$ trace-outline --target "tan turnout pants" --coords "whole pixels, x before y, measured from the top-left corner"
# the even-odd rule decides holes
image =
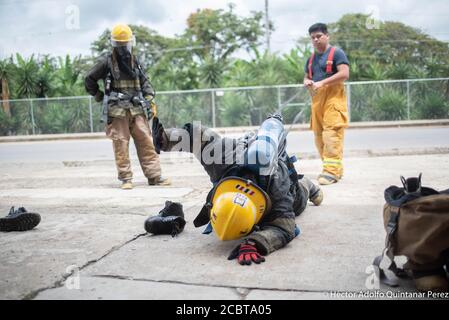
[[[155,150],[149,126],[145,116],[143,114],[132,117],[128,109],[125,118],[112,118],[112,123],[106,126],[106,136],[111,139],[113,143],[113,149],[115,157],[116,165],[118,172],[118,179],[122,181],[131,180],[133,176],[129,154],[129,141],[131,136],[133,137],[139,161],[144,175],[148,178],[157,178],[161,176],[161,171],[159,157]]]

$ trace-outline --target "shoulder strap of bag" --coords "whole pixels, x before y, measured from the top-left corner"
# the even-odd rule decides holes
[[[373,262],[373,267],[377,276],[379,277],[379,281],[391,287],[395,287],[399,285],[399,278],[407,278],[408,276],[404,270],[400,268],[398,268],[394,260],[393,247],[392,249],[393,238],[395,233],[397,229],[400,212],[400,208],[395,206],[391,206],[390,211],[390,216],[389,220],[387,224],[387,233],[385,247],[381,255],[376,257]],[[380,265],[387,257],[389,261],[389,266],[385,269]]]

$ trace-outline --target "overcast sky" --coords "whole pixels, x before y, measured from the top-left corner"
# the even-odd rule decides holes
[[[251,11],[264,11],[265,0],[232,1],[228,0],[185,0],[181,1],[167,0],[149,0],[145,1],[129,0],[110,0],[106,1],[86,0],[0,0],[0,59],[18,51],[26,56],[36,53],[58,55],[90,54],[90,44],[107,28],[118,22],[144,25],[165,36],[171,36],[182,33],[185,28],[188,15],[200,8],[226,8],[229,1],[236,5],[235,12],[241,16],[248,16]],[[271,36],[271,51],[285,52],[291,49],[299,37],[306,35],[309,26],[318,21],[327,23],[337,21],[344,13],[373,13],[375,17],[383,21],[398,21],[421,29],[435,38],[449,42],[449,0],[367,0],[346,0],[321,1],[311,0],[269,0],[269,18],[274,24],[276,30]]]

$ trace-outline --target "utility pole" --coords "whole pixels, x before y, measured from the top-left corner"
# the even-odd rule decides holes
[[[270,50],[270,33],[269,24],[268,7],[268,0],[265,0],[265,25],[266,41],[267,51],[269,54]]]

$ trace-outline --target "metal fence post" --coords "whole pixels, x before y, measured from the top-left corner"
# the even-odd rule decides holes
[[[408,81],[406,82],[407,92],[407,119],[410,120],[410,81]]]
[[[214,88],[211,92],[212,104],[212,127],[215,128],[216,126],[216,117],[215,110],[216,112],[215,107],[215,91]]]
[[[277,90],[278,94],[278,110],[280,110],[281,106],[281,98],[280,87],[276,88],[279,90]]]
[[[351,119],[351,84],[349,83],[347,83],[347,100],[348,116],[348,120],[350,123]]]
[[[89,96],[89,109],[90,125],[90,130],[92,134],[93,132],[93,122],[92,105],[92,96]]]
[[[33,101],[34,100],[30,99],[30,109],[32,124],[32,134],[35,135],[35,125],[34,112]]]

